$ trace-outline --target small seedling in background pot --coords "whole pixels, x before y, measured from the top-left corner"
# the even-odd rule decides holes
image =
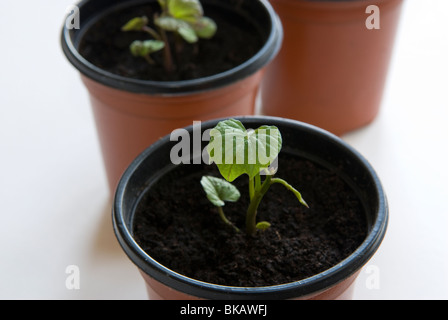
[[[250,203],[246,213],[246,233],[253,236],[257,230],[264,230],[270,227],[270,222],[262,221],[257,223],[256,219],[258,207],[271,185],[278,183],[284,186],[295,195],[301,204],[308,207],[299,191],[282,179],[273,177],[275,170],[269,167],[277,157],[282,147],[282,138],[277,126],[262,126],[255,130],[247,130],[241,122],[232,118],[218,123],[210,132],[210,142],[207,149],[211,162],[215,163],[224,179],[206,176],[201,179],[201,183],[211,203],[218,207],[220,215],[224,222],[238,230],[226,217],[223,210],[224,202],[229,201],[236,202],[240,196],[239,190],[230,183],[240,176],[246,174],[249,180],[249,191]],[[265,177],[263,182],[261,177],[262,173]]]
[[[164,49],[164,65],[165,71],[169,73],[173,71],[174,67],[171,48],[166,32],[173,32],[175,35],[175,46],[178,53],[182,50],[182,45],[178,39],[182,39],[188,43],[193,44],[198,42],[200,38],[205,39],[209,39],[213,37],[217,30],[216,23],[211,19],[205,16],[202,6],[199,0],[158,0],[162,13],[154,15],[153,20],[156,29],[149,27],[149,18],[145,16],[141,17],[136,17],[127,22],[121,29],[126,32],[133,31],[141,31],[145,32],[152,37],[152,39],[143,41],[137,40],[130,45],[130,50],[133,55],[137,57],[143,57],[151,64],[155,63],[151,56],[151,54]]]

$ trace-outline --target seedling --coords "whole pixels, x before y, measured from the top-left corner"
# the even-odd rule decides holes
[[[253,236],[257,230],[267,230],[271,225],[266,221],[257,222],[257,210],[264,196],[273,184],[279,183],[294,194],[302,205],[309,207],[298,191],[283,179],[274,178],[275,170],[269,167],[277,157],[282,147],[282,138],[277,126],[262,126],[255,130],[247,130],[240,121],[232,119],[219,122],[210,132],[210,142],[206,148],[211,162],[215,163],[224,179],[206,176],[201,179],[201,183],[211,203],[218,207],[219,213],[224,222],[239,231],[226,217],[222,208],[226,201],[236,202],[240,197],[239,190],[230,183],[243,174],[248,175],[249,183],[249,192],[250,202],[246,214],[246,233]],[[263,181],[261,175],[265,176]]]
[[[216,23],[210,18],[204,16],[203,8],[199,0],[157,0],[161,8],[161,13],[154,14],[153,21],[156,29],[149,27],[149,18],[145,16],[141,17],[136,17],[127,22],[122,28],[123,32],[136,31],[142,31],[147,33],[152,39],[143,41],[137,40],[130,44],[130,52],[135,56],[145,58],[150,65],[155,63],[151,56],[151,54],[164,49],[164,68],[167,73],[172,72],[174,68],[171,47],[168,41],[167,32],[173,32],[175,35],[175,46],[178,52],[182,50],[182,45],[178,39],[182,39],[188,43],[193,44],[198,42],[200,38],[205,39],[209,39],[213,37],[217,30]]]

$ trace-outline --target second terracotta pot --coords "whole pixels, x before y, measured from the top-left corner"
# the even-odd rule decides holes
[[[113,193],[121,175],[134,158],[148,146],[163,136],[178,128],[191,125],[194,120],[201,121],[214,118],[241,115],[250,115],[254,113],[255,102],[264,68],[279,51],[282,41],[282,27],[276,14],[267,0],[255,1],[224,2],[216,0],[202,0],[205,11],[212,9],[216,12],[224,12],[231,21],[237,17],[248,20],[259,32],[264,44],[256,54],[242,64],[221,73],[197,79],[176,81],[161,81],[139,80],[113,74],[104,70],[85,59],[79,52],[80,43],[92,25],[112,12],[147,3],[157,5],[156,0],[85,0],[78,4],[80,16],[80,29],[71,29],[65,26],[62,33],[62,48],[69,61],[79,70],[90,97],[110,189]]]
[[[262,85],[262,114],[290,118],[313,124],[339,135],[368,124],[375,118],[380,108],[402,4],[402,0],[313,1],[309,0],[269,0],[279,15],[284,28],[284,40],[282,49],[268,69]]]

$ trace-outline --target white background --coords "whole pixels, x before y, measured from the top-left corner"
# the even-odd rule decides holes
[[[0,299],[147,299],[145,288],[138,272],[120,249],[113,234],[110,215],[110,198],[87,94],[76,71],[63,56],[59,43],[60,30],[67,7],[73,3],[69,0],[48,0],[44,1],[0,1],[0,215]],[[387,236],[378,252],[361,273],[356,286],[354,299],[448,299],[448,168],[448,38],[447,34],[448,0],[406,0],[381,112],[372,125],[342,137],[369,160],[378,172],[388,195],[390,207],[390,222]],[[75,264],[80,270],[80,290],[68,290],[65,283],[68,276],[65,268]],[[369,269],[379,272],[380,288],[369,287]]]

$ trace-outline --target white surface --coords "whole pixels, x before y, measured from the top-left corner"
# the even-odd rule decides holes
[[[73,3],[68,0],[47,0],[44,4],[34,1],[0,1],[0,35],[2,49],[0,53],[0,163],[1,167],[0,184],[1,213],[0,236],[0,299],[147,299],[144,285],[137,271],[118,246],[111,227],[109,194],[87,94],[75,70],[64,57],[59,46],[59,34],[66,8]],[[390,202],[390,222],[387,235],[379,251],[362,272],[356,286],[355,299],[448,299],[448,201],[448,124],[448,59],[448,43],[446,19],[448,0],[406,0],[395,52],[381,113],[372,125],[343,137],[372,163],[382,180]],[[76,264],[80,273],[80,289],[71,291],[66,286],[66,267]],[[380,288],[370,286],[370,270],[379,273]]]

